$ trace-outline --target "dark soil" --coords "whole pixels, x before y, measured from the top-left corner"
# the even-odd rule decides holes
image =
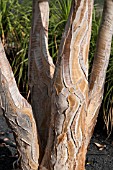
[[[106,139],[106,136],[105,136],[99,132],[96,131],[93,136],[90,143],[88,150],[86,161],[86,170],[113,170],[113,138],[111,137],[108,139]],[[11,130],[8,127],[2,114],[0,114],[0,170],[13,170],[14,164],[18,158],[17,154],[16,145],[14,141],[13,135]]]
[[[111,136],[108,140],[105,136],[100,134],[101,133],[95,133],[92,138],[90,143],[90,147],[89,145],[86,161],[86,170],[113,170],[113,141]]]

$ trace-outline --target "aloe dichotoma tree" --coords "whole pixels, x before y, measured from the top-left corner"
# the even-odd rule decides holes
[[[73,0],[72,3],[68,20],[60,44],[56,65],[54,65],[48,50],[48,33],[49,11],[49,7],[48,0],[33,0],[32,27],[31,27],[29,51],[29,85],[31,93],[31,105],[20,95],[10,66],[6,57],[2,43],[0,41],[0,83],[1,105],[8,123],[13,130],[18,152],[19,153],[20,167],[23,170],[65,170],[85,170],[85,159],[88,145],[90,141],[97,119],[100,107],[102,102],[106,72],[109,60],[113,28],[113,0],[105,0],[102,20],[98,34],[97,45],[94,58],[90,80],[88,80],[88,58],[91,32],[92,20],[93,0]]]

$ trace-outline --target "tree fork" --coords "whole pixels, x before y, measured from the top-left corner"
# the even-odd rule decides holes
[[[88,83],[88,56],[91,32],[93,0],[73,0],[70,13],[60,45],[56,67],[54,72],[54,65],[48,51],[48,27],[49,11],[48,0],[33,0],[33,15],[29,51],[29,82],[31,93],[33,111],[37,125],[37,129],[34,120],[31,107],[25,99],[20,95],[10,66],[6,58],[3,46],[0,42],[0,67],[1,69],[0,92],[2,100],[1,106],[5,112],[5,116],[14,132],[18,149],[21,159],[20,163],[22,170],[37,170],[39,164],[39,170],[84,170],[85,166],[85,159],[88,145],[90,141],[96,122],[103,95],[104,82],[110,54],[111,42],[113,30],[113,0],[105,0],[103,16],[98,38],[96,51],[90,79]],[[41,146],[43,151],[39,153],[39,136],[41,140]],[[40,155],[44,155],[41,164],[38,159]],[[48,128],[50,124],[49,133],[49,138],[48,135]],[[39,135],[37,139],[37,130],[38,129]],[[46,144],[47,137],[48,138],[47,147]]]
[[[70,15],[61,41],[55,73],[53,84],[52,107],[51,123],[50,134],[44,158],[41,165],[42,170],[44,167],[48,169],[70,169],[83,170],[85,166],[85,158],[87,149],[84,144],[85,134],[85,120],[87,113],[88,89],[88,55],[90,39],[91,32],[92,14],[93,1],[89,0],[74,1],[73,0]],[[52,144],[51,139],[53,142]]]

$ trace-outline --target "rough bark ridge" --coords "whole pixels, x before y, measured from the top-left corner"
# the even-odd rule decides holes
[[[85,118],[87,114],[88,89],[88,55],[91,30],[92,13],[93,1],[89,0],[83,0],[79,1],[73,1],[71,10],[69,18],[61,41],[61,45],[59,51],[58,60],[56,68],[53,86],[52,105],[51,125],[50,134],[47,147],[46,149],[45,156],[42,162],[41,168],[45,167],[48,169],[67,169],[71,170],[73,169],[80,170],[84,169],[86,149],[84,142],[85,136]]]
[[[40,137],[42,150],[43,152],[47,142],[49,125],[51,110],[51,81],[53,77],[54,69],[54,65],[52,59],[49,54],[48,49],[48,32],[49,12],[49,7],[48,0],[41,1],[39,0],[33,0],[33,11],[32,15],[33,15],[32,21],[32,25],[30,38],[29,57],[29,84],[31,92],[31,97],[32,101],[31,101],[35,118],[37,124],[38,130]]]

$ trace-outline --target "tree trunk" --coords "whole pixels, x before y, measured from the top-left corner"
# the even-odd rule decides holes
[[[90,78],[89,87],[88,112],[86,120],[87,134],[88,137],[87,138],[86,136],[88,144],[90,141],[90,139],[93,133],[94,128],[97,120],[97,118],[102,101],[104,89],[104,85],[105,81],[106,73],[109,61],[111,46],[113,31],[113,1],[111,0],[105,0],[103,12],[103,15],[101,25],[99,31],[97,42],[96,50],[95,54],[94,59],[92,70]]]
[[[45,167],[48,169],[55,169],[53,170],[62,169],[62,170],[67,169],[71,170],[74,169],[79,170],[83,170],[85,166],[85,159],[87,148],[84,143],[85,135],[85,120],[87,113],[88,89],[88,55],[90,39],[91,32],[92,14],[93,1],[87,0],[76,1],[76,4],[74,0],[73,0],[70,14],[61,42],[55,74],[53,87],[52,104],[52,117],[50,133],[48,144],[46,149],[45,156],[42,162],[41,168]]]
[[[54,65],[52,59],[49,54],[48,49],[48,31],[49,13],[49,9],[48,0],[42,0],[44,1],[37,0],[33,0],[33,14],[31,33],[30,37],[29,58],[29,83],[31,94],[31,100],[33,111],[37,125],[38,131],[40,136],[41,146],[42,152],[44,152],[44,149],[47,143],[49,125],[51,112],[51,84],[54,72]]]
[[[38,168],[39,148],[37,136],[37,131],[34,118],[33,117],[31,106],[29,104],[21,95],[18,90],[11,68],[7,59],[5,55],[5,52],[2,44],[0,39],[0,83],[1,107],[3,109],[4,115],[9,125],[13,131],[17,146],[17,148],[19,156],[20,168],[23,170],[37,170]]]
[[[110,0],[105,2],[102,21],[98,37],[97,44],[97,49],[95,54],[93,66],[88,90],[88,68],[87,70],[89,44],[91,28],[91,23],[92,9],[93,1],[81,1],[76,1],[76,5],[73,0],[71,12],[61,43],[56,70],[55,73],[53,88],[52,105],[52,115],[50,133],[49,139],[44,158],[41,165],[41,168],[51,169],[58,170],[56,169],[83,170],[85,167],[85,159],[87,150],[97,119],[102,100],[103,94],[103,89],[105,80],[106,72],[109,60],[111,46],[111,42],[113,30],[113,2]]]
[[[5,116],[14,133],[16,139],[17,147],[20,157],[20,166],[22,170],[85,170],[85,159],[88,145],[90,141],[96,123],[99,110],[102,101],[105,78],[107,68],[110,54],[111,42],[113,30],[113,0],[105,0],[103,15],[102,21],[98,36],[96,53],[95,53],[93,66],[90,78],[90,82],[88,82],[88,56],[91,32],[92,15],[93,5],[93,0],[73,0],[69,16],[61,42],[58,55],[58,58],[54,74],[54,65],[48,51],[48,23],[49,11],[48,0],[33,0],[33,16],[30,40],[29,53],[29,83],[31,92],[32,106],[35,119],[34,121],[31,107],[25,99],[20,95],[10,66],[6,58],[2,44],[0,43],[0,70],[1,68],[0,76],[0,92],[2,101],[1,106],[4,111]],[[39,154],[39,144],[38,146],[39,136],[40,138],[40,145],[41,149]],[[38,128],[38,140],[37,137],[37,130]],[[36,129],[35,121],[36,120],[37,127]]]

